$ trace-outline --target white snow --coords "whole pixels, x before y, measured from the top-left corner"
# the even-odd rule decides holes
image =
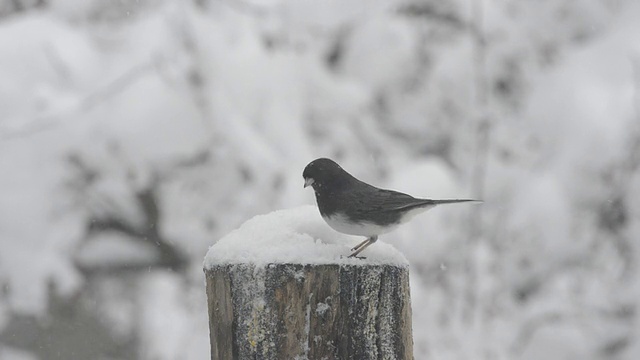
[[[76,260],[80,266],[95,267],[114,265],[133,264],[152,264],[159,259],[159,252],[151,245],[125,235],[117,233],[110,233],[104,232],[90,238],[90,240],[82,245],[76,256]]]
[[[80,296],[85,303],[102,302],[95,314],[116,333],[141,340],[141,359],[202,359],[210,355],[201,263],[209,245],[226,235],[208,254],[213,261],[273,261],[367,263],[410,260],[415,358],[462,359],[640,358],[639,294],[640,170],[633,166],[632,142],[638,138],[640,99],[640,3],[636,0],[484,1],[482,20],[473,12],[479,1],[365,2],[358,0],[268,0],[233,2],[142,1],[52,0],[50,6],[0,17],[0,303],[0,334],[18,313],[36,316],[44,325],[55,312],[48,306],[52,296]],[[456,205],[437,207],[383,237],[363,253],[367,260],[342,259],[362,237],[343,235],[326,226],[314,206],[259,216],[233,232],[245,220],[268,211],[315,203],[311,191],[302,191],[301,169],[314,157],[331,156],[362,180],[418,196],[445,199],[470,195],[474,167],[484,160],[476,155],[477,119],[486,114],[491,119],[483,206]],[[157,274],[99,282],[77,270],[78,261],[93,264],[145,261],[155,256],[149,244],[138,246],[88,231],[92,219],[118,219],[141,231],[147,219],[136,195],[153,184],[160,215],[156,230],[190,260],[185,274]],[[622,221],[611,231],[600,220],[615,195],[622,196]],[[482,209],[482,238],[469,237],[469,209]],[[486,42],[484,64],[479,64],[474,42],[477,20],[481,20]],[[33,359],[29,349],[10,349],[0,343],[0,359]],[[479,75],[487,80],[484,107],[477,103]],[[403,7],[424,4],[423,13],[408,14]],[[70,157],[80,159],[85,168],[71,166]],[[131,16],[119,12],[133,5]]]
[[[323,316],[326,311],[330,309],[330,305],[329,305],[325,303],[321,302],[317,304],[316,311],[317,314]]]
[[[350,249],[364,238],[344,235],[334,231],[324,222],[316,206],[308,205],[301,207],[277,211],[252,218],[211,246],[205,258],[204,267],[209,268],[218,265],[243,263],[261,265],[272,263],[321,264],[365,265],[380,264],[408,265],[406,257],[391,245],[379,240],[364,251],[361,255],[367,259],[356,259],[346,257],[351,253]]]

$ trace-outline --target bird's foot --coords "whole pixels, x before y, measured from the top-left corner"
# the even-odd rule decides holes
[[[342,255],[341,258],[352,258],[359,259],[363,260],[368,258],[367,257],[359,256],[352,254],[353,255],[346,256]]]

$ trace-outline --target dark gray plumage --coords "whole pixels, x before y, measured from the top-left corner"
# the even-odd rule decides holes
[[[469,199],[439,200],[421,199],[396,191],[377,188],[359,180],[347,172],[331,159],[321,158],[309,163],[304,170],[305,187],[312,186],[314,190],[319,210],[324,220],[335,230],[348,234],[366,236],[366,240],[354,248],[350,257],[354,257],[377,240],[378,235],[389,232],[419,213],[440,204],[445,204],[478,201]]]

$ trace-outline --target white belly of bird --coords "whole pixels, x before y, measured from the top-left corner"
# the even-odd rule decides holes
[[[407,222],[412,219],[416,215],[434,207],[436,205],[414,209],[409,211],[402,216],[399,222],[385,226],[376,225],[370,222],[366,222],[354,223],[349,221],[345,215],[341,214],[335,214],[329,217],[322,217],[332,229],[345,234],[370,237],[387,233],[393,231],[402,224]]]

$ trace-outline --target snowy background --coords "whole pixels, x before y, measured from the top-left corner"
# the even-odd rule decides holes
[[[312,191],[302,189],[302,168],[315,157],[330,156],[362,180],[425,197],[478,197],[486,200],[482,206],[453,206],[434,209],[383,239],[403,252],[410,261],[416,359],[640,359],[640,242],[640,3],[636,0],[405,0],[190,0],[0,0],[0,359],[207,359],[209,348],[202,261],[209,246],[253,215],[314,202]]]

